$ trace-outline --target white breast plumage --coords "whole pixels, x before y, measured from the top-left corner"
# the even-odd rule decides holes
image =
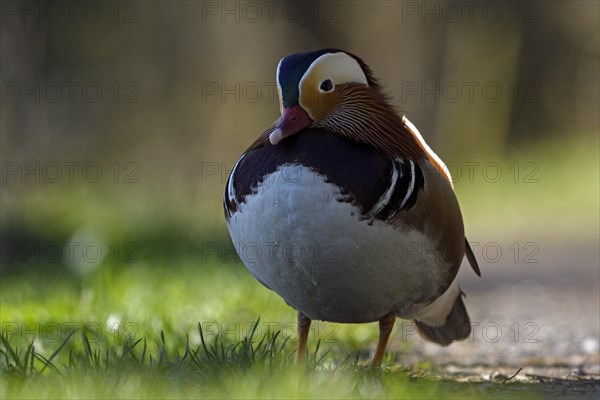
[[[434,244],[423,234],[411,229],[399,230],[381,221],[360,218],[360,210],[354,205],[339,200],[344,196],[336,185],[326,182],[324,177],[301,165],[285,164],[266,177],[253,194],[247,196],[228,222],[231,235],[235,247],[247,268],[264,284],[279,294],[286,302],[312,319],[345,322],[364,322],[375,321],[393,309],[400,315],[410,313],[410,308],[429,299],[430,294],[438,292],[440,286],[445,284],[447,277],[436,254]],[[386,191],[381,200],[390,197]]]

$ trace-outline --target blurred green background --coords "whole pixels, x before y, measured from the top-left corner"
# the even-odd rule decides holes
[[[0,113],[2,176],[0,236],[2,245],[0,321],[16,342],[38,338],[39,348],[55,349],[57,340],[46,343],[38,324],[73,322],[80,328],[89,321],[99,324],[109,337],[115,331],[140,337],[164,330],[182,345],[188,332],[198,344],[197,322],[249,323],[261,316],[263,321],[292,322],[295,314],[281,300],[254,281],[235,255],[227,233],[222,210],[222,193],[230,169],[247,146],[279,116],[275,71],[279,59],[292,53],[330,47],[345,49],[361,57],[382,81],[399,112],[405,113],[451,170],[470,241],[498,244],[505,253],[499,263],[476,251],[484,273],[483,288],[496,287],[508,271],[518,283],[524,268],[544,276],[547,262],[558,272],[548,278],[560,286],[565,275],[579,275],[593,285],[590,295],[597,299],[599,220],[599,3],[585,1],[517,2],[393,2],[389,1],[267,2],[154,1],[62,3],[2,1]],[[353,326],[335,333],[349,351],[372,347],[377,335],[375,326]],[[522,265],[533,243],[539,265]],[[590,319],[594,334],[598,332],[596,316]],[[471,291],[481,284],[468,280]],[[521,253],[508,249],[515,242]]]
[[[583,229],[583,239],[598,231],[594,214],[598,198],[598,5],[594,2],[506,2],[469,5],[440,2],[287,2],[270,5],[239,2],[158,2],[64,6],[56,10],[43,2],[3,2],[2,61],[2,156],[3,162],[2,227],[5,239],[40,234],[64,240],[83,225],[108,237],[127,231],[135,241],[162,229],[206,231],[208,226],[226,238],[220,209],[223,187],[229,170],[248,144],[278,116],[278,102],[274,85],[276,64],[286,54],[326,47],[344,48],[362,57],[382,80],[399,110],[407,114],[442,158],[461,171],[457,184],[468,229],[477,233],[495,229],[525,229],[563,236],[567,228],[571,239]],[[194,247],[187,231],[181,248],[171,248],[173,254]],[[40,182],[25,170],[34,169],[39,162]],[[493,182],[497,168],[489,162],[501,166],[499,185]],[[53,182],[56,169],[52,163],[58,163],[63,175]],[[103,176],[93,183],[98,169],[97,162]],[[470,175],[468,163],[478,163]]]

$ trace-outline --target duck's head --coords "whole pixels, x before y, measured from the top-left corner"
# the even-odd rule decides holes
[[[335,49],[325,49],[312,52],[294,54],[281,59],[277,68],[277,86],[279,94],[281,116],[275,124],[269,136],[270,143],[274,145],[308,127],[322,127],[332,130],[341,129],[354,119],[354,124],[361,124],[358,104],[376,101],[385,102],[381,89],[370,69],[360,58],[344,51]]]

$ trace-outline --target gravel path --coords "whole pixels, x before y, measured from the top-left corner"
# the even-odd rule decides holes
[[[597,246],[589,245],[563,249],[556,246],[544,252],[538,263],[487,262],[479,257],[483,278],[477,278],[464,264],[460,273],[461,285],[467,296],[466,303],[474,327],[472,336],[469,340],[444,347],[422,341],[407,328],[405,338],[416,345],[413,351],[401,353],[397,360],[403,365],[412,366],[425,360],[439,367],[439,374],[468,381],[501,381],[509,378],[522,369],[511,381],[542,382],[570,382],[574,385],[588,385],[586,393],[599,395],[600,371],[600,266]],[[403,325],[391,342],[393,347],[403,340]]]

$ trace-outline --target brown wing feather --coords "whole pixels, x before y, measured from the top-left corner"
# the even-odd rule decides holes
[[[388,221],[401,230],[407,227],[417,230],[428,236],[435,247],[441,263],[450,265],[449,269],[445,271],[440,270],[446,280],[447,284],[443,291],[451,284],[457,274],[465,253],[464,244],[464,229],[460,209],[454,192],[447,181],[427,159],[416,162],[423,172],[425,182],[423,190],[419,193],[415,204],[409,209],[399,211]],[[427,251],[431,249],[423,249]]]

